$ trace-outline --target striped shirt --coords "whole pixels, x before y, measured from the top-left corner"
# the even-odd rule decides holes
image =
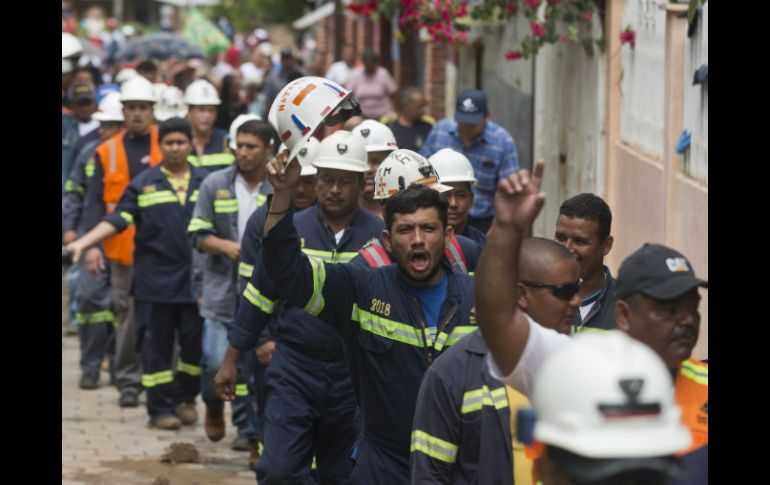
[[[519,170],[519,164],[515,142],[509,133],[499,125],[488,120],[484,132],[473,143],[470,148],[464,148],[455,119],[447,118],[440,121],[435,125],[421,149],[420,153],[427,158],[443,148],[450,148],[462,153],[469,159],[474,170],[478,183],[473,189],[474,196],[473,205],[470,211],[470,216],[477,218],[490,217],[494,215],[493,200],[499,179]]]

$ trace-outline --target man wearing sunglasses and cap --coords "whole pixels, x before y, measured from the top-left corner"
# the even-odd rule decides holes
[[[673,379],[675,399],[682,411],[682,423],[690,430],[691,444],[685,443],[677,450],[681,455],[708,444],[708,366],[689,357],[697,340],[700,321],[698,287],[708,288],[708,282],[696,277],[687,258],[673,249],[657,244],[645,244],[624,261],[619,270],[616,291],[616,319],[618,328],[633,338],[646,344],[661,358]],[[544,203],[545,195],[540,190],[544,165],[541,161],[536,163],[532,177],[525,170],[501,180],[495,198],[495,217],[476,275],[478,322],[491,353],[488,363],[492,375],[528,395],[544,361],[552,354],[570,345],[571,339],[543,327],[529,319],[512,304],[518,293],[517,263],[523,234],[534,221]],[[633,440],[633,435],[604,436],[604,449],[616,448]],[[625,354],[620,353],[614,358],[623,359]],[[691,475],[697,470],[686,470]]]

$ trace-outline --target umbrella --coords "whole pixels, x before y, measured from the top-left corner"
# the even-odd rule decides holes
[[[147,59],[157,59],[162,60],[172,57],[183,59],[196,58],[201,58],[206,57],[200,48],[179,36],[175,34],[162,32],[147,35],[139,38],[128,43],[121,51],[118,55],[120,59],[130,60]]]

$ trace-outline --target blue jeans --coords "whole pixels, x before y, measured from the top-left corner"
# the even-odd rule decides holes
[[[202,336],[201,377],[201,396],[206,405],[214,409],[221,409],[225,403],[217,397],[214,387],[214,379],[222,363],[229,344],[227,336],[228,324],[212,319],[204,319],[204,324]],[[239,372],[235,399],[232,403],[232,424],[238,428],[240,434],[244,434],[253,442],[257,437],[257,426],[255,422],[256,410],[251,410],[251,401],[255,401],[252,407],[256,408],[256,402],[252,393],[246,393],[247,387],[244,382],[243,357],[239,363]]]

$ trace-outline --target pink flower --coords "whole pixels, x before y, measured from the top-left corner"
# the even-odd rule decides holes
[[[620,36],[621,44],[629,43],[632,49],[636,48],[635,47],[635,32],[628,27],[624,32],[621,32]]]
[[[504,8],[509,14],[514,15],[516,12],[516,6],[512,4],[506,4],[504,7]]]
[[[534,36],[537,37],[543,36],[545,34],[545,30],[543,26],[539,23],[535,21],[534,21],[532,22],[531,23],[531,29]]]
[[[459,8],[457,9],[456,13],[456,17],[462,17],[466,16],[468,12],[467,5],[465,4],[461,4]]]
[[[522,53],[519,51],[506,51],[504,55],[506,60],[511,61],[516,60],[522,58]]]
[[[569,40],[569,36],[567,34],[563,34],[560,38],[560,41],[563,43],[567,43]]]
[[[535,9],[537,8],[540,2],[540,0],[524,0],[524,3],[530,7],[530,8]]]
[[[592,17],[592,12],[590,11],[586,11],[581,14],[581,19],[585,20],[586,21],[590,21]]]
[[[467,33],[463,31],[464,32],[459,32],[457,36],[458,41],[465,42],[467,39]]]

